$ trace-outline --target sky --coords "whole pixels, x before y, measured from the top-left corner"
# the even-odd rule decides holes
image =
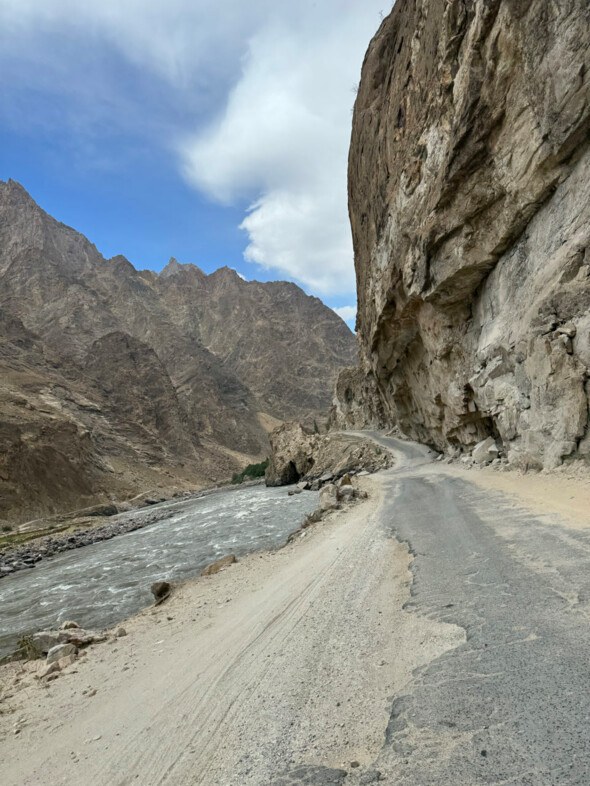
[[[346,172],[353,104],[364,53],[390,3],[379,0],[117,0],[0,0],[0,180],[17,179],[47,212],[86,235],[106,258],[122,253],[138,268],[160,270],[171,257],[196,264],[208,273],[226,264],[250,280],[290,279],[323,300],[353,326],[356,300],[352,245],[347,211]]]

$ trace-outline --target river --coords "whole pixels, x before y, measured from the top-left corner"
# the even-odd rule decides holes
[[[230,553],[237,556],[282,545],[290,533],[301,525],[306,515],[317,508],[318,493],[309,491],[289,497],[286,489],[257,486],[212,494],[199,499],[159,506],[174,511],[172,516],[139,530],[121,535],[110,540],[60,554],[42,561],[34,568],[5,577],[0,582],[0,656],[14,649],[21,635],[43,629],[56,629],[64,620],[74,620],[83,627],[91,629],[107,628],[136,613],[153,601],[149,586],[156,580],[177,581],[197,576],[206,565]]]

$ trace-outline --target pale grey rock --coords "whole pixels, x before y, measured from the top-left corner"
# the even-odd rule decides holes
[[[588,457],[590,339],[590,92],[590,31],[585,0],[565,0],[550,7],[545,0],[527,2],[433,0],[427,4],[397,2],[368,47],[355,106],[349,163],[349,205],[355,253],[361,380],[370,374],[370,389],[356,392],[353,384],[338,386],[336,407],[342,420],[371,419],[378,408],[408,436],[446,452],[456,447],[470,449],[492,435],[513,465],[553,468],[568,458]]]
[[[321,488],[319,495],[319,508],[324,511],[337,508],[338,506],[338,488],[333,484],[328,483]]]
[[[351,499],[355,496],[355,490],[353,486],[348,484],[338,487],[338,499],[347,501]]]
[[[489,463],[498,456],[499,451],[493,437],[489,437],[477,444],[472,451],[472,457],[475,462],[479,464],[485,464]]]
[[[72,643],[64,643],[56,645],[49,650],[47,654],[47,663],[53,663],[67,656],[77,654],[77,648]]]
[[[31,639],[33,645],[38,652],[42,654],[47,654],[52,648],[61,643],[59,632],[44,631],[32,634]]]

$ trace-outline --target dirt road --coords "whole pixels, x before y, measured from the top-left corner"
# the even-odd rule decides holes
[[[31,676],[20,675],[27,688],[13,694],[0,717],[0,755],[3,786],[82,783],[88,786],[205,784],[209,786],[266,786],[388,783],[453,785],[510,784],[586,786],[590,781],[590,708],[588,692],[590,638],[588,569],[590,536],[578,497],[572,521],[557,519],[540,493],[524,496],[544,514],[534,515],[483,473],[466,473],[433,462],[426,448],[373,436],[398,454],[396,468],[364,480],[371,495],[369,501],[334,515],[276,554],[253,554],[217,576],[187,583],[165,604],[125,622],[126,636],[95,647],[55,681],[43,687]]]

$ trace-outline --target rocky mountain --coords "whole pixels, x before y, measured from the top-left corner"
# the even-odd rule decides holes
[[[85,237],[46,214],[17,182],[0,183],[0,519],[20,519],[153,488],[194,485],[225,478],[251,460],[259,460],[268,454],[268,430],[287,417],[308,422],[326,420],[337,370],[353,362],[355,338],[337,314],[290,282],[249,283],[228,267],[207,275],[194,265],[181,265],[173,259],[161,273],[136,270],[122,255],[106,260]]]
[[[336,417],[357,422],[365,411],[372,420],[382,406],[386,419],[410,436],[444,450],[466,450],[490,434],[513,462],[550,468],[572,457],[590,457],[588,372],[590,368],[590,98],[589,85],[590,33],[587,0],[513,2],[509,0],[398,0],[368,47],[355,106],[349,164],[349,207],[354,241],[362,370],[340,381]]]

